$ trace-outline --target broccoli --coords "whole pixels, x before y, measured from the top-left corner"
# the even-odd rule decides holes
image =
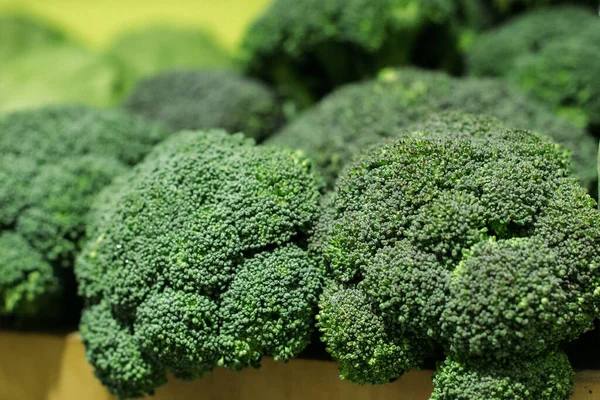
[[[261,83],[232,72],[174,70],[160,74],[142,81],[134,90],[124,106],[129,111],[166,124],[175,131],[187,129],[201,129],[222,128],[230,132],[244,132],[249,136],[259,140],[273,133],[279,124],[281,117],[281,111],[274,95],[269,88]]]
[[[4,64],[9,61],[24,54],[37,51],[41,49],[50,48],[66,43],[70,41],[64,33],[55,27],[43,21],[38,20],[25,15],[18,14],[0,16],[0,63],[3,67],[4,73]]]
[[[474,366],[510,383],[514,371],[501,372],[501,365],[513,362],[517,358],[535,358],[592,328],[600,309],[600,214],[593,199],[568,174],[568,158],[559,147],[527,131],[507,129],[497,120],[451,113],[438,116],[411,129],[405,136],[370,148],[346,168],[337,183],[309,246],[311,253],[321,255],[321,263],[327,275],[326,289],[321,299],[318,325],[329,352],[340,364],[341,375],[359,383],[382,383],[398,378],[405,369],[421,367],[428,347],[443,346],[448,357]],[[438,374],[440,396],[453,385],[488,385],[465,375],[456,379],[452,362]],[[530,394],[545,392],[548,387],[559,387],[567,376],[527,378],[527,372],[521,372]]]
[[[566,356],[561,351],[552,351],[547,354],[531,359],[516,359],[504,365],[493,365],[473,367],[451,358],[442,363],[434,377],[434,391],[430,400],[510,400],[514,399],[531,400],[569,400],[573,392],[574,373]]]
[[[166,137],[167,130],[120,111],[103,111],[88,107],[71,105],[36,108],[0,116],[0,257],[0,316],[16,325],[35,324],[70,316],[65,308],[69,297],[71,269],[82,238],[85,233],[86,216],[94,196],[116,176],[122,174],[139,161],[161,140]]]
[[[120,98],[123,84],[121,72],[115,63],[103,57],[92,54],[81,48],[69,45],[61,45],[30,52],[6,61],[2,65],[2,74],[0,74],[0,89],[3,95],[0,100],[0,112],[5,112],[57,103],[82,103],[100,107],[111,106]]]
[[[235,66],[231,56],[221,46],[213,36],[205,30],[197,29],[176,28],[164,25],[156,25],[124,33],[115,39],[108,49],[107,54],[119,61],[125,69],[126,75],[125,89],[127,93],[140,79],[174,68],[185,68],[196,67],[226,69],[234,69]]]
[[[504,18],[509,17],[513,14],[532,9],[542,9],[552,4],[560,3],[571,4],[578,4],[592,8],[598,6],[598,2],[595,0],[484,0],[485,4],[492,9],[498,14],[497,17],[501,19]],[[542,30],[547,27],[541,26]]]
[[[165,371],[183,379],[195,379],[219,365],[236,371],[248,366],[258,367],[263,354],[286,360],[298,354],[309,342],[313,328],[322,275],[315,262],[304,247],[318,211],[319,192],[310,162],[301,153],[254,145],[253,139],[221,131],[185,131],[160,145],[131,172],[121,177],[100,196],[88,228],[88,241],[78,259],[75,270],[81,295],[86,297],[88,306],[83,315],[80,327],[88,359],[95,367],[98,378],[117,396],[124,398],[150,394],[165,381]]]
[[[373,76],[383,67],[413,64],[429,67],[441,67],[450,71],[457,71],[460,63],[459,47],[463,30],[469,21],[463,22],[461,16],[474,23],[480,20],[478,3],[474,0],[350,0],[313,0],[307,1],[277,0],[249,28],[242,45],[242,57],[247,73],[274,84],[284,96],[290,98],[301,108],[308,106],[338,86]]]
[[[451,78],[441,73],[421,71],[414,69],[383,70],[378,79],[344,86],[322,100],[315,108],[308,110],[268,139],[267,143],[302,149],[311,157],[331,188],[342,167],[367,146],[377,143],[386,138],[404,135],[407,126],[439,111],[462,110],[477,114],[488,114],[502,120],[507,126],[522,129],[530,129],[544,133],[573,153],[573,170],[584,186],[593,190],[593,183],[597,180],[596,159],[596,143],[584,130],[556,117],[536,100],[498,80],[473,78],[463,80]]]

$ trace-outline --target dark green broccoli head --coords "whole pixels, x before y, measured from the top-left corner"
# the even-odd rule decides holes
[[[276,0],[250,28],[243,42],[242,49],[247,72],[275,84],[284,95],[293,99],[302,107],[309,105],[336,87],[346,83],[363,79],[375,75],[382,67],[412,64],[444,68],[454,70],[458,61],[461,15],[473,17],[473,0],[446,1],[434,0],[312,0],[308,1]]]
[[[531,359],[525,359],[517,358],[506,364],[492,364],[484,366],[473,367],[450,358],[441,364],[434,377],[434,391],[430,400],[512,400],[516,399],[527,400],[569,400],[573,392],[574,373],[565,354],[559,351],[552,351],[541,356]]]
[[[565,5],[548,8],[543,8],[529,12],[513,19],[497,28],[481,34],[478,36],[468,54],[467,63],[471,74],[481,76],[506,76],[511,70],[516,60],[525,55],[536,53],[548,43],[557,39],[561,40],[566,37],[578,34],[583,27],[595,23],[594,14],[585,8],[571,5]]]
[[[281,111],[275,96],[268,87],[259,82],[232,72],[174,70],[144,80],[137,86],[124,106],[132,112],[163,123],[174,130],[222,128],[232,133],[243,132],[249,136],[259,140],[271,134],[278,126],[281,119]]]
[[[81,106],[62,106],[34,109],[12,113],[0,118],[0,234],[7,238],[19,238],[20,244],[11,252],[0,252],[0,275],[8,277],[1,291],[12,295],[0,296],[0,309],[5,310],[4,314],[17,320],[32,319],[40,320],[49,315],[59,315],[61,307],[59,301],[51,302],[48,298],[55,298],[54,294],[65,290],[60,286],[67,277],[85,230],[86,216],[94,196],[116,176],[121,174],[138,161],[158,142],[166,136],[167,131],[143,120],[119,111],[103,111]],[[27,260],[25,264],[16,263],[18,253],[23,253],[22,259]],[[24,311],[13,304],[26,304]]]
[[[230,69],[235,68],[231,57],[210,33],[202,29],[194,29],[176,28],[164,25],[156,25],[124,33],[115,39],[106,53],[120,62],[126,71],[126,91],[142,78],[175,68],[185,68],[196,67],[222,69]]]
[[[536,54],[524,54],[515,61],[513,69],[509,73],[509,78],[521,87],[555,109],[557,113],[577,124],[584,127],[589,124],[593,126],[600,126],[600,78],[597,67],[600,63],[600,21],[595,21],[576,35],[564,40],[554,40],[545,45]]]
[[[258,146],[241,134],[231,135],[224,131],[184,132],[162,144],[131,172],[116,182],[118,189],[108,188],[104,191],[114,193],[111,208],[98,204],[107,214],[95,213],[91,236],[76,265],[76,272],[81,292],[93,306],[83,314],[95,313],[95,307],[103,307],[116,335],[122,335],[133,364],[141,366],[141,375],[129,376],[127,363],[110,363],[115,345],[99,346],[112,334],[97,325],[107,323],[84,316],[81,327],[89,358],[103,383],[116,395],[126,397],[139,393],[149,393],[163,382],[164,370],[186,379],[195,378],[219,365],[235,370],[259,364],[261,356],[268,354],[278,359],[288,359],[298,354],[309,341],[320,287],[320,271],[302,246],[318,212],[318,189],[311,165],[300,153]],[[153,365],[163,373],[156,376]],[[102,193],[99,202],[108,197]]]
[[[314,108],[306,112],[268,139],[268,143],[302,149],[311,157],[331,188],[341,169],[366,147],[380,142],[385,138],[403,136],[408,125],[422,120],[439,111],[463,110],[475,114],[486,114],[496,117],[510,127],[537,131],[551,138],[573,153],[573,170],[584,186],[590,189],[597,178],[595,141],[584,130],[556,117],[535,99],[498,80],[473,78],[465,79],[453,79],[443,74],[412,69],[384,70],[377,80],[348,85],[339,89],[324,99]]]
[[[567,174],[568,161],[560,148],[528,132],[503,128],[498,122],[468,117],[462,122],[452,114],[423,124],[406,138],[372,148],[351,164],[339,180],[325,215],[319,223],[313,247],[322,251],[324,266],[338,290],[322,298],[319,324],[330,352],[341,364],[341,370],[353,370],[361,383],[366,383],[366,377],[379,376],[383,381],[393,378],[387,372],[381,376],[366,363],[353,363],[353,359],[370,360],[373,346],[356,347],[335,345],[347,341],[344,327],[362,323],[363,314],[350,317],[345,307],[336,307],[343,314],[332,318],[333,300],[342,305],[341,297],[360,292],[365,309],[372,310],[382,347],[407,342],[443,344],[447,353],[485,363],[516,357],[535,356],[564,340],[573,339],[591,327],[599,306],[600,280],[596,267],[600,261],[600,215],[593,200]],[[422,358],[416,357],[411,364],[418,365]]]
[[[25,15],[16,14],[0,16],[0,62],[3,66],[3,74],[4,72],[4,64],[10,60],[29,52],[51,47],[62,44],[69,41],[64,33],[55,27],[43,22]]]

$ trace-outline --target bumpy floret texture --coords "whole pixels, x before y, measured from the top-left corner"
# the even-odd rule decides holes
[[[3,95],[0,100],[0,112],[5,112],[45,105],[64,103],[80,103],[94,106],[105,107],[114,105],[121,95],[123,88],[122,75],[117,65],[108,58],[90,53],[82,48],[70,45],[61,45],[29,52],[17,57],[12,58],[2,63],[2,74],[0,74],[0,85]]]
[[[501,123],[468,117],[462,123],[451,114],[423,124],[406,138],[372,148],[355,161],[340,178],[324,216],[317,227],[313,247],[321,251],[324,266],[338,291],[322,297],[319,325],[330,352],[341,364],[341,371],[354,369],[360,383],[370,383],[365,377],[379,376],[369,363],[353,363],[353,359],[371,359],[369,347],[339,346],[347,341],[345,327],[362,324],[363,313],[351,314],[343,296],[363,298],[361,310],[371,310],[383,347],[402,341],[443,345],[447,354],[482,365],[516,357],[535,357],[565,340],[570,340],[593,327],[592,321],[598,313],[600,276],[598,272],[600,231],[600,216],[595,203],[568,173],[568,161],[560,147],[528,132],[503,128]],[[418,365],[424,358],[417,355],[410,359],[412,365]],[[330,316],[335,308],[340,315]],[[385,380],[395,377],[385,373]]]
[[[510,127],[534,130],[551,138],[572,152],[573,158],[572,170],[586,188],[592,188],[597,178],[596,159],[596,142],[584,130],[558,118],[532,97],[498,80],[477,78],[453,79],[443,74],[412,69],[384,70],[377,80],[344,86],[323,99],[316,107],[307,111],[275,134],[266,142],[304,150],[313,160],[326,181],[328,188],[332,187],[341,169],[366,147],[378,143],[387,138],[405,135],[407,126],[420,121],[439,111],[458,110],[494,116]]]
[[[474,367],[451,358],[442,363],[434,377],[434,391],[430,400],[566,400],[570,399],[573,392],[574,373],[565,354],[559,351],[553,351],[541,356],[531,359],[518,359],[506,364]]]
[[[472,1],[404,0],[324,0],[297,1],[291,0],[277,0],[267,10],[249,29],[242,46],[246,70],[250,74],[274,83],[284,95],[293,99],[302,107],[310,104],[339,85],[373,76],[383,67],[399,65],[415,64],[454,70],[457,66],[461,28],[469,21],[461,21],[460,15],[464,15],[466,20],[477,21],[472,15],[477,10]]]
[[[0,274],[7,279],[1,284],[0,313],[16,320],[40,320],[60,315],[60,295],[64,294],[62,284],[67,277],[85,232],[86,216],[95,195],[115,177],[127,171],[130,166],[138,162],[153,146],[167,135],[166,130],[120,111],[103,111],[81,106],[58,106],[16,112],[0,118],[0,233],[7,246],[15,241],[14,250],[0,252]]]
[[[232,133],[243,132],[249,136],[259,140],[271,134],[279,125],[281,114],[275,94],[265,85],[252,79],[244,77],[233,72],[174,70],[144,80],[135,88],[124,106],[132,112],[163,123],[176,131],[187,129],[203,129],[222,128]]]
[[[69,41],[65,34],[58,29],[42,21],[37,20],[25,15],[16,14],[14,15],[5,15],[0,18],[0,62],[2,65],[13,58],[20,56],[26,53],[62,44]]]
[[[127,32],[116,38],[107,51],[108,55],[119,61],[126,71],[125,91],[129,90],[141,79],[174,68],[205,68],[226,69],[235,68],[231,57],[211,34],[201,29],[176,28],[164,25],[157,25]]]
[[[114,193],[109,207],[99,203],[100,212],[95,210],[88,242],[78,260],[76,270],[80,291],[92,306],[83,314],[93,313],[101,306],[110,323],[90,317],[83,317],[81,328],[89,359],[98,371],[97,375],[114,394],[123,397],[150,392],[162,383],[165,370],[185,379],[196,378],[219,365],[235,370],[248,366],[258,366],[262,355],[270,354],[277,359],[288,359],[298,354],[310,340],[322,273],[303,247],[318,210],[318,188],[310,162],[299,153],[257,146],[242,134],[231,135],[224,131],[181,132],[162,144],[131,172],[116,181],[118,191],[109,186],[98,198],[101,203],[107,198],[106,192]],[[120,345],[142,372],[134,376],[129,375],[127,362],[110,363]],[[119,335],[124,339],[110,339],[116,344],[104,345],[104,339]]]

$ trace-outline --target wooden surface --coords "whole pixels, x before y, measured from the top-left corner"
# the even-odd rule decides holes
[[[266,358],[263,362],[263,367],[259,370],[248,369],[241,373],[235,373],[219,368],[205,378],[192,382],[184,382],[171,378],[166,386],[159,389],[154,399],[164,400],[320,400],[427,400],[432,390],[431,371],[410,372],[394,383],[380,386],[363,387],[338,379],[337,367],[334,363],[304,360],[295,360],[286,364]],[[0,332],[0,400],[114,400],[95,379],[92,369],[85,360],[83,347],[77,334],[64,336],[21,334]],[[576,390],[573,400],[583,400],[600,399],[600,371],[584,371],[577,374]]]

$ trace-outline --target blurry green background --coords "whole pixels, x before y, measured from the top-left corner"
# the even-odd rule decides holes
[[[229,50],[235,49],[247,26],[258,13],[268,4],[270,0],[172,0],[166,2],[162,0],[0,0],[0,11],[27,11],[55,22],[93,48],[101,48],[106,45],[120,32],[152,23],[168,23],[183,27],[203,26],[213,32]]]

